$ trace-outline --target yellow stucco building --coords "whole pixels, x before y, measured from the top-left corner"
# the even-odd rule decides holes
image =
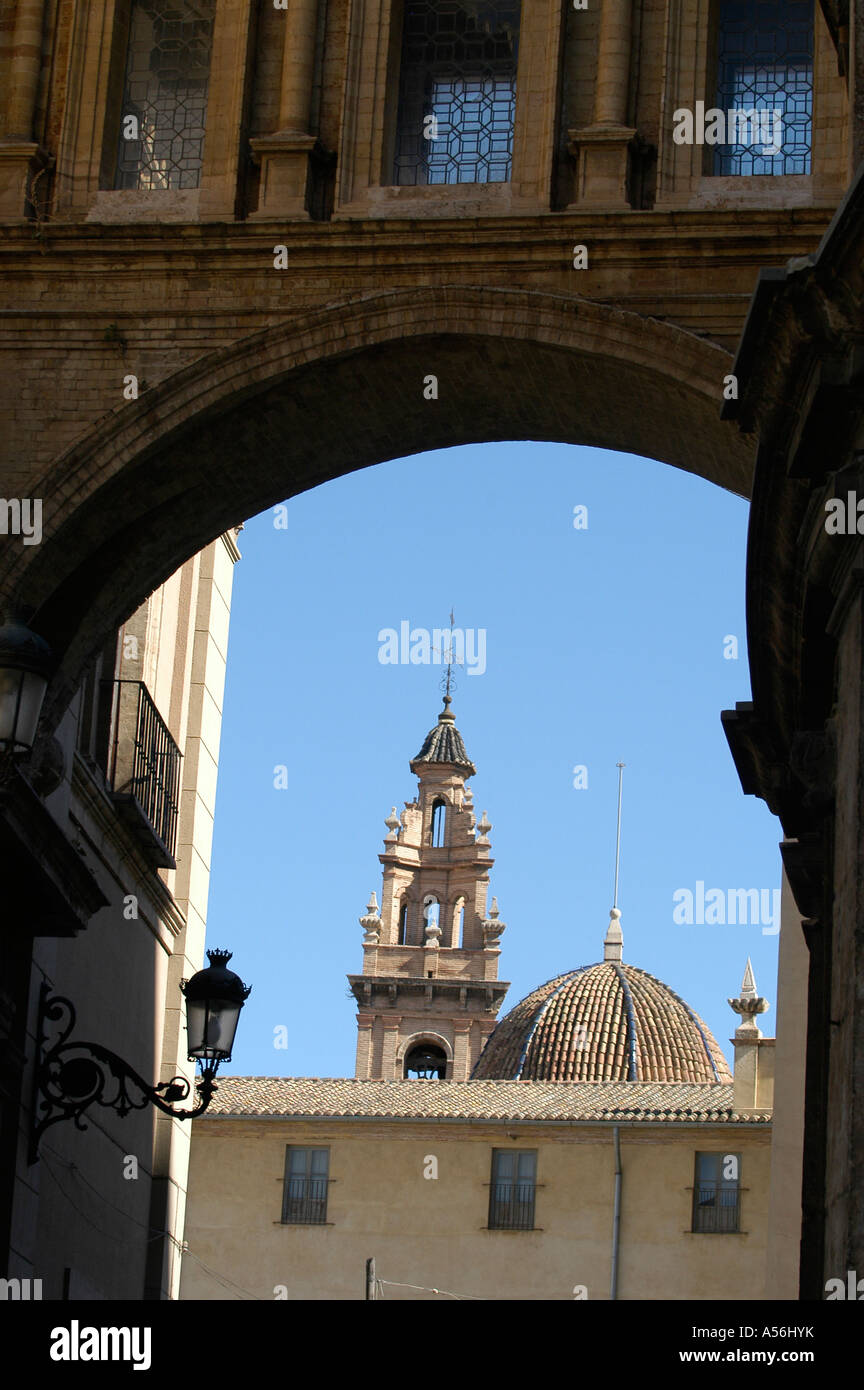
[[[620,911],[613,907],[600,961],[546,982],[495,1023],[507,986],[497,980],[502,924],[495,899],[487,911],[490,853],[486,812],[477,822],[467,781],[474,773],[448,699],[410,768],[419,779],[417,797],[387,820],[380,910],[374,894],[362,919],[364,971],[348,978],[359,1005],[356,1076],[342,1079],[241,1077],[223,1079],[209,1111],[193,1125],[181,1298],[395,1299],[758,1299],[765,1298],[775,1040],[762,1037],[755,1018],[766,1009],[748,963],[739,997],[728,1002],[739,1016],[733,1074],[709,1028],[682,998],[646,971],[624,961]]]

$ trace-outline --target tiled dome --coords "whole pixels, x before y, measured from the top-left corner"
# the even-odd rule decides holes
[[[455,717],[450,709],[452,701],[448,693],[444,698],[444,708],[440,714],[437,725],[427,734],[420,751],[411,762],[410,767],[415,770],[415,764],[436,763],[451,764],[467,771],[469,776],[476,775],[476,768],[469,758],[461,735],[455,725]]]
[[[721,1050],[707,1026],[672,989],[648,973],[632,965],[609,959],[559,976],[534,990],[503,1018],[492,1033],[472,1073],[472,1080],[591,1081],[622,1081],[696,1083],[729,1083],[733,1079]]]

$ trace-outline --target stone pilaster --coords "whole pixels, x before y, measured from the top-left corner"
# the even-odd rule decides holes
[[[44,0],[18,0],[3,111],[3,132],[0,141],[0,218],[19,218],[26,214],[32,177],[45,168],[49,158],[32,136],[36,96],[41,64]]]
[[[372,1072],[372,1034],[374,1019],[374,1015],[367,1013],[357,1013],[358,1031],[355,1076],[359,1079],[368,1079]]]
[[[309,131],[318,19],[318,0],[292,0],[285,14],[279,123],[279,130],[272,134],[252,139],[250,145],[261,172],[258,210],[251,217],[260,219],[278,217],[307,217],[307,184],[310,156],[317,145],[316,137]]]
[[[453,1025],[454,1036],[453,1049],[452,1080],[463,1081],[469,1079],[471,1068],[470,1045],[470,1036],[472,1024],[470,1019],[455,1021]]]
[[[632,0],[602,0],[593,121],[590,126],[569,131],[569,149],[577,164],[574,204],[581,206],[622,208],[627,206],[627,178],[629,151],[637,130],[627,125],[632,16]]]
[[[384,1034],[383,1039],[381,1074],[383,1080],[398,1079],[396,1063],[396,1058],[401,1020],[401,1016],[390,1016],[382,1020]]]

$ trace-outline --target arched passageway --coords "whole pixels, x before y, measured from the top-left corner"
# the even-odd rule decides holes
[[[720,419],[723,381],[732,361],[723,348],[674,326],[594,302],[541,293],[479,288],[390,292],[361,296],[261,332],[203,358],[104,418],[42,476],[39,494],[45,499],[43,544],[9,551],[0,570],[0,592],[5,606],[25,617],[50,643],[60,662],[46,711],[47,722],[56,724],[97,644],[188,557],[227,528],[280,500],[350,471],[400,456],[461,443],[515,439],[553,440],[633,452],[691,471],[743,496],[749,493],[753,455],[734,426]]]

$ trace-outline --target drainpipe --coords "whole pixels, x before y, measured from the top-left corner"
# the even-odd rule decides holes
[[[622,1171],[621,1165],[620,1130],[616,1124],[613,1129],[614,1153],[615,1158],[614,1201],[611,1266],[610,1299],[614,1301],[617,1297],[621,1199]]]

